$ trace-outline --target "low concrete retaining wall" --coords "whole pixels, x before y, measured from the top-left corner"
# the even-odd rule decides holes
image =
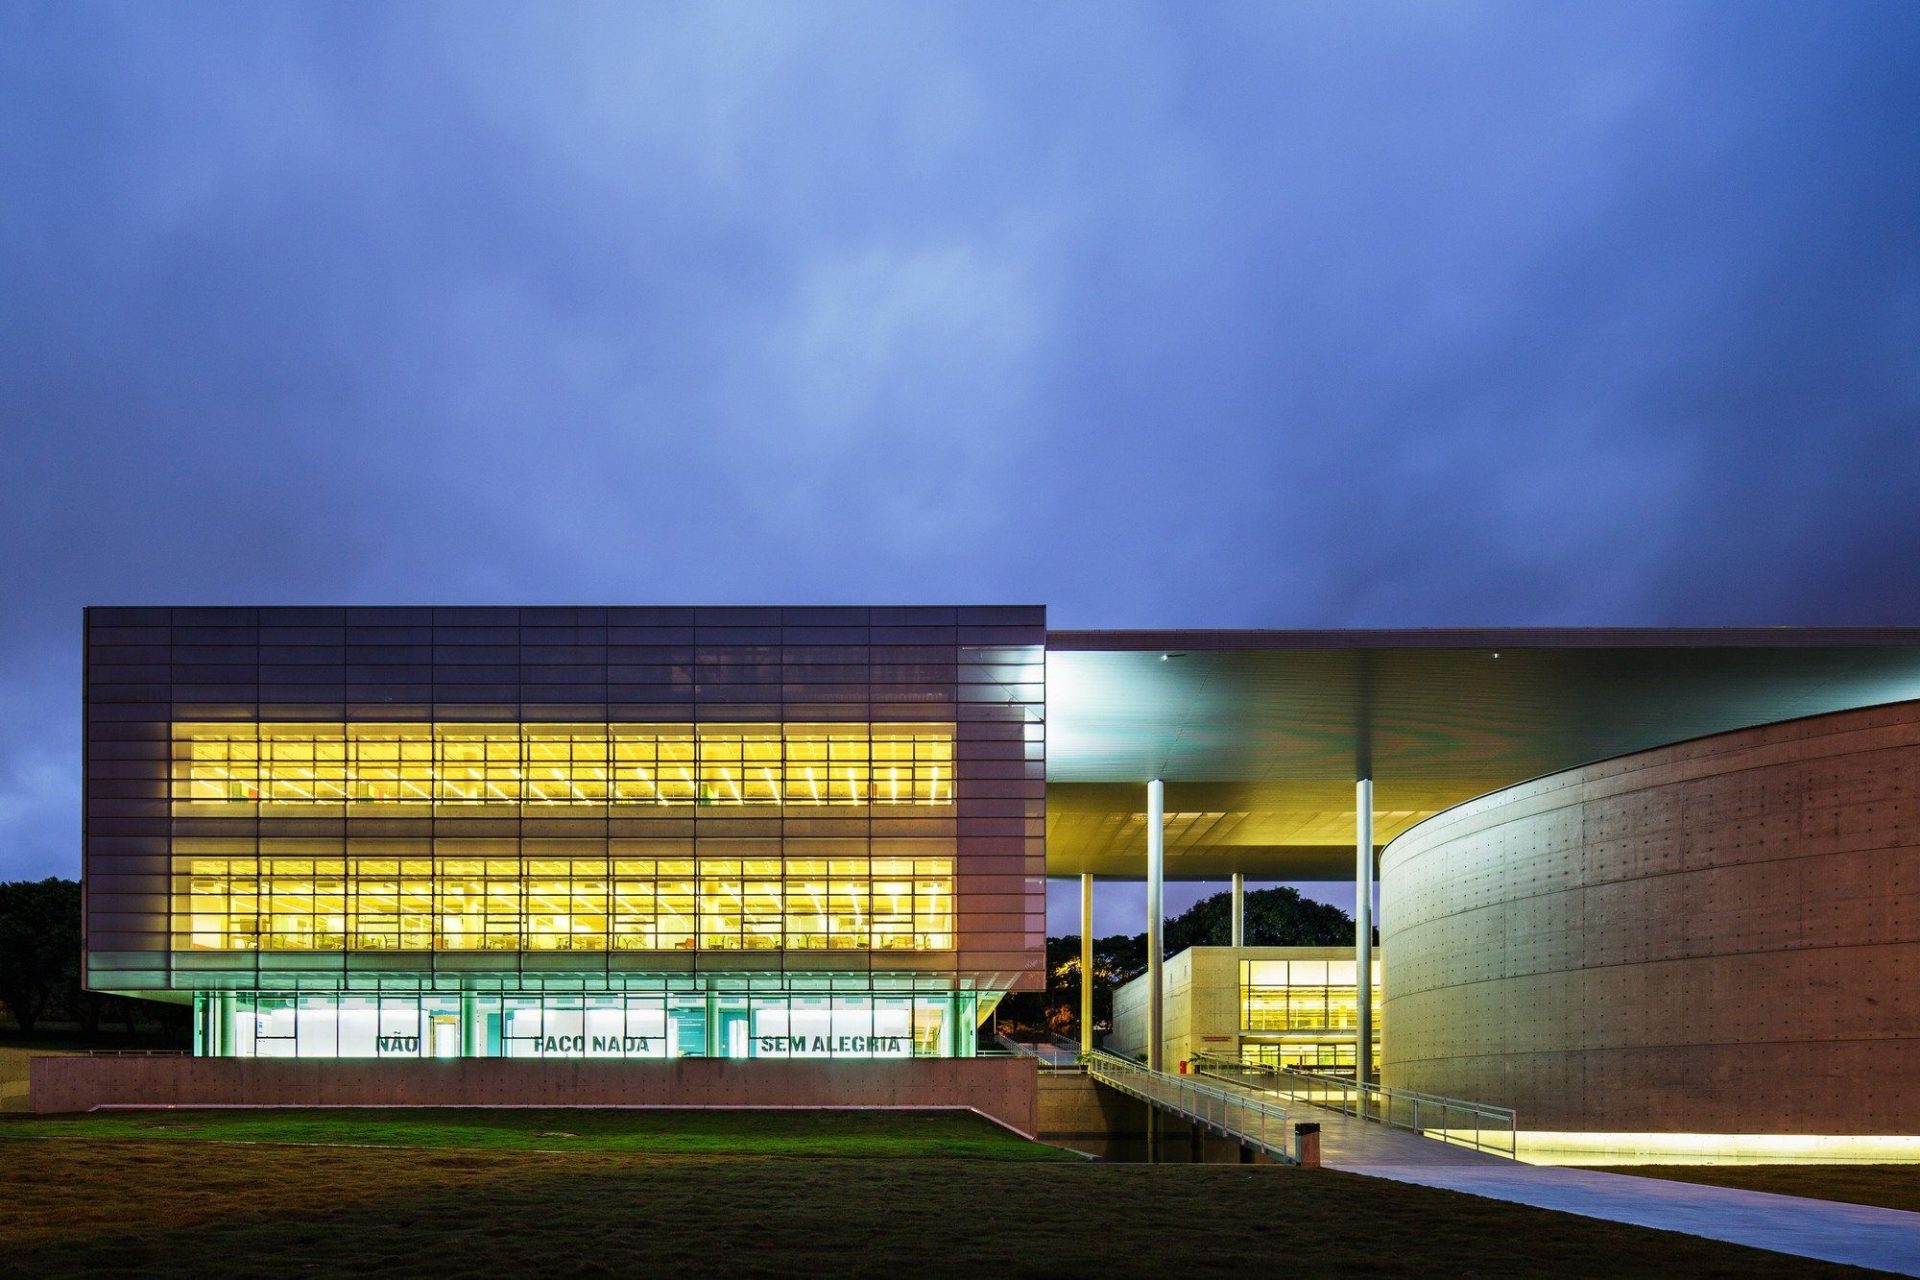
[[[1100,1083],[1084,1073],[1041,1072],[1038,1077],[1036,1134],[1044,1141],[1105,1159],[1132,1162],[1147,1160],[1149,1120],[1154,1111],[1145,1103]],[[1161,1113],[1159,1160],[1168,1163],[1274,1163],[1267,1157],[1244,1152],[1238,1143],[1195,1128],[1186,1121]]]
[[[1084,1073],[1044,1072],[1038,1075],[1036,1133],[1046,1139],[1082,1137],[1120,1138],[1145,1136],[1147,1128],[1148,1105],[1097,1083]]]
[[[323,1106],[552,1106],[851,1108],[971,1108],[1029,1135],[1036,1133],[1036,1065],[1019,1058],[931,1059],[897,1062],[682,1059],[665,1062],[547,1061],[492,1059],[373,1061],[101,1056],[35,1058],[31,1064],[32,1110],[42,1113],[83,1111],[110,1106],[318,1107]]]

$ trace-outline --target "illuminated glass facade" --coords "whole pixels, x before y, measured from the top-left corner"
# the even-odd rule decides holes
[[[1038,988],[1044,945],[1044,610],[983,608],[91,609],[87,617],[86,975],[95,989],[194,1003],[200,1052],[265,1056],[944,1056],[972,1051],[974,1026],[1004,991]]]
[[[778,811],[788,806],[950,807],[953,801],[953,724],[582,724],[188,723],[173,725],[172,811],[179,816],[232,816],[255,812],[303,816],[336,808],[373,815],[416,815],[422,808],[522,806],[645,808],[728,806]]]
[[[501,994],[449,992],[402,994],[200,993],[196,1003],[196,1049],[205,1055],[256,1057],[661,1059],[683,1057],[892,1059],[971,1056],[982,995],[976,992],[896,994],[882,990],[848,994],[783,990],[774,992]]]
[[[1354,959],[1304,958],[1278,959],[1240,959],[1239,964],[1240,1055],[1243,1060],[1277,1066],[1322,1069],[1342,1068],[1350,1072],[1354,1066],[1358,1006]],[[1380,963],[1375,961],[1372,980],[1373,1036],[1377,1047],[1382,1025],[1383,982]]]
[[[175,853],[172,950],[177,951],[586,951],[729,950],[950,951],[955,947],[952,857],[681,859],[433,857],[418,850],[415,857],[202,857]]]

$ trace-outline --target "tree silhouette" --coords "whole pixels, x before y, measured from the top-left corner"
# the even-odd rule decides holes
[[[1355,939],[1350,915],[1336,907],[1306,899],[1289,886],[1247,892],[1245,900],[1246,945],[1253,946],[1350,946]],[[1078,1037],[1081,983],[1079,934],[1047,939],[1047,992],[1008,996],[999,1007],[998,1022],[1001,1028]],[[1095,939],[1093,1024],[1098,1032],[1111,1029],[1113,991],[1146,968],[1146,938],[1143,932]],[[1164,951],[1169,955],[1196,945],[1229,946],[1231,934],[1231,893],[1222,891],[1199,901],[1186,911],[1167,920],[1163,928]]]

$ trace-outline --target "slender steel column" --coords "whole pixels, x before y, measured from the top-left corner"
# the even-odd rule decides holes
[[[1243,873],[1236,872],[1232,874],[1230,946],[1238,948],[1245,946],[1245,879]]]
[[[1371,778],[1362,778],[1356,781],[1356,882],[1355,936],[1357,1000],[1356,1081],[1364,1084],[1372,1079],[1371,1043],[1372,1036],[1371,981],[1372,944],[1372,905],[1374,872],[1373,823],[1373,784]]]
[[[1090,1053],[1093,1048],[1093,878],[1089,872],[1081,875],[1081,922],[1080,967],[1081,997],[1080,1010],[1081,1052]]]
[[[1147,786],[1147,954],[1149,989],[1148,1067],[1156,1071],[1162,1070],[1164,1025],[1163,936],[1164,828],[1164,788],[1161,780],[1153,779]]]
[[[460,999],[461,1054],[465,1057],[477,1057],[484,1056],[486,1041],[484,1018],[479,1009],[479,1003],[475,992],[462,992]]]
[[[236,1052],[235,1020],[236,1016],[236,993],[224,991],[219,993],[216,998],[217,1005],[215,1035],[218,1047],[216,1052],[220,1056],[234,1056]]]

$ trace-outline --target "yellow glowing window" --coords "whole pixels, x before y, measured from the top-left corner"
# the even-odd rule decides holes
[[[605,859],[601,858],[453,859],[210,857],[176,857],[173,893],[174,947],[178,950],[721,950],[951,950],[954,946],[953,862],[950,858]]]
[[[227,812],[238,806],[494,805],[545,806],[949,806],[954,801],[952,724],[479,725],[445,724],[182,723],[174,725],[173,800],[189,812]]]
[[[1271,1032],[1354,1028],[1357,1024],[1357,996],[1354,961],[1298,960],[1249,960],[1241,963],[1241,1030]],[[1374,1030],[1379,1032],[1382,989],[1379,964],[1373,965]]]

